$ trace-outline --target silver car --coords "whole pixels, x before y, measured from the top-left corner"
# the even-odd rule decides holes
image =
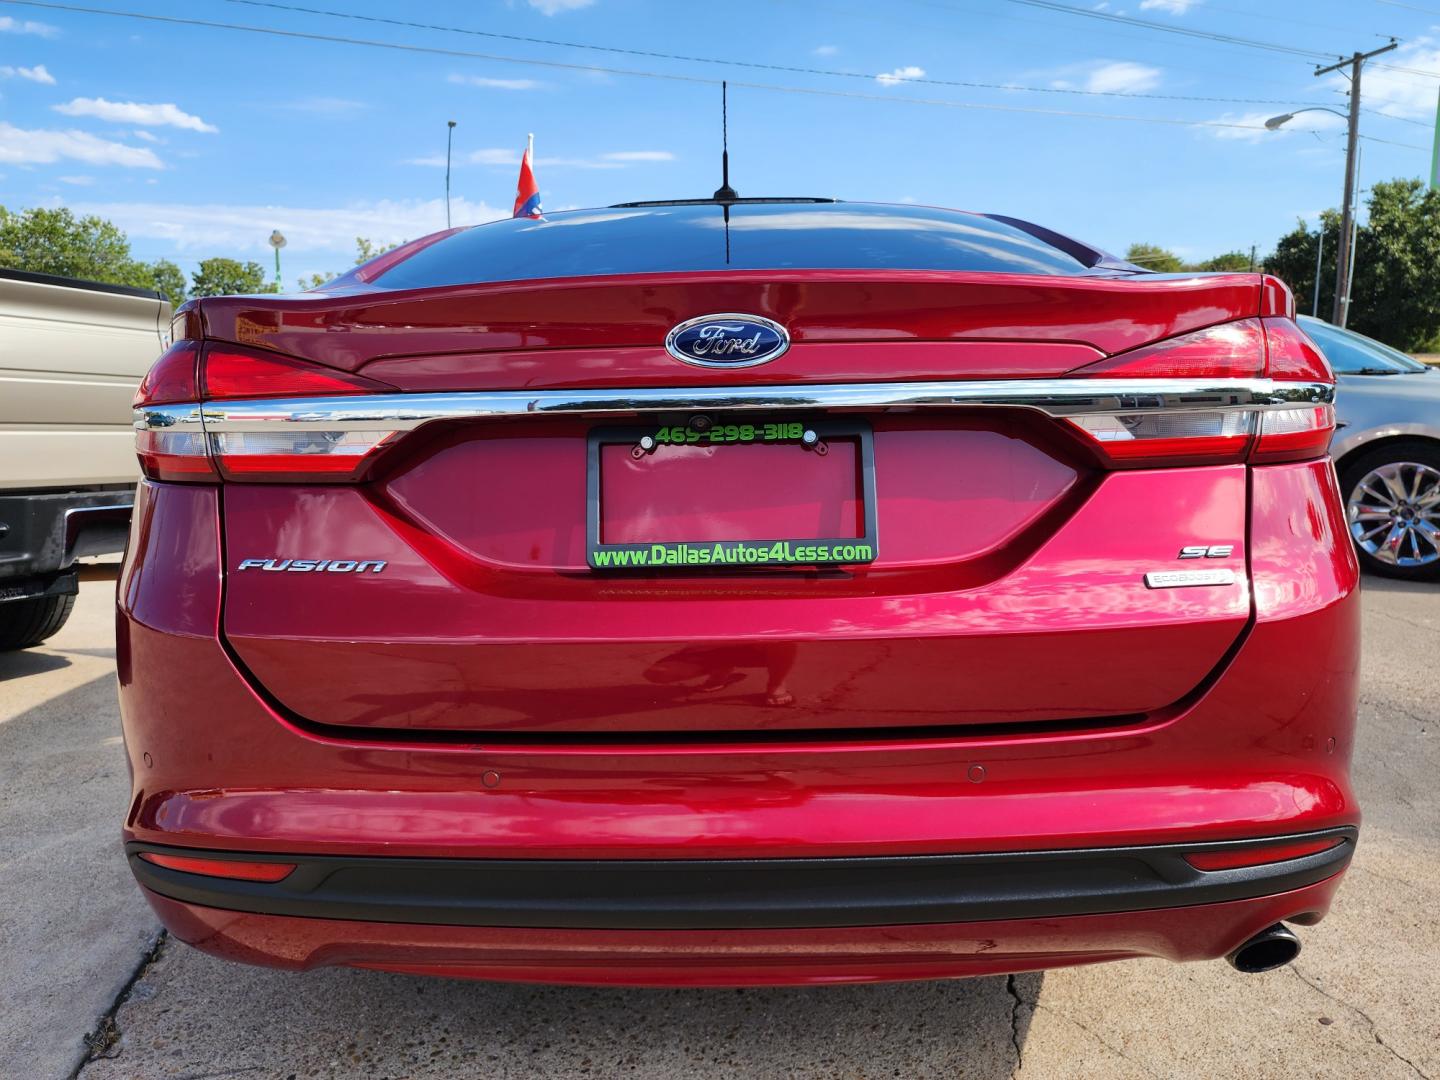
[[[1350,527],[1363,567],[1378,573],[1413,580],[1440,580],[1440,372],[1372,339],[1302,315],[1300,325],[1326,355],[1338,376],[1337,405],[1338,427],[1332,449]]]

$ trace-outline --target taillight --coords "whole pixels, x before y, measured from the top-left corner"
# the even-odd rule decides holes
[[[142,380],[132,403],[134,408],[152,405],[197,401],[198,397],[198,347],[194,341],[180,341],[170,347],[156,362]]]
[[[1258,438],[1249,459],[1257,464],[1304,460],[1320,457],[1327,452],[1335,430],[1334,406],[1327,403],[1271,410],[1262,414]],[[1277,382],[1316,382],[1335,383],[1334,373],[1324,355],[1292,320],[1280,318],[1263,319],[1267,350],[1266,375]]]
[[[1265,336],[1260,319],[1248,319],[1219,325],[1116,355],[1076,371],[1077,375],[1107,378],[1256,378],[1263,374],[1265,365]]]
[[[1112,467],[1128,468],[1164,465],[1294,461],[1324,455],[1335,427],[1332,405],[1298,400],[1294,407],[1225,401],[1225,380],[1271,380],[1275,382],[1334,383],[1334,378],[1324,358],[1293,321],[1285,318],[1254,318],[1223,324],[1116,355],[1070,373],[1075,376],[1099,379],[1156,380],[1156,393],[1165,392],[1158,380],[1216,380],[1216,408],[1192,403],[1183,408],[1154,408],[1087,414],[1068,418]]]
[[[390,385],[285,356],[228,344],[203,345],[184,340],[166,352],[146,377],[134,402],[137,413],[137,453],[145,476],[158,480],[212,482],[218,477],[236,480],[314,480],[347,481],[360,478],[372,455],[392,437],[393,431],[328,430],[290,423],[262,433],[205,433],[201,417],[203,404],[241,400],[332,396],[394,392]]]

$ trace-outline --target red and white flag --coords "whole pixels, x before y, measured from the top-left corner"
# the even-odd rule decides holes
[[[533,135],[530,135],[528,144],[521,161],[516,195],[512,217],[517,218],[523,217],[540,220],[542,213],[539,188],[534,175],[532,158],[533,150]]]

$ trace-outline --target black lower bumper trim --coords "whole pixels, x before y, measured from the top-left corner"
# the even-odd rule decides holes
[[[747,929],[919,924],[1069,916],[1166,908],[1257,898],[1314,884],[1345,869],[1355,848],[1357,829],[1339,828],[1293,838],[1334,837],[1336,846],[1312,855],[1231,870],[1197,871],[1184,857],[1191,852],[1236,851],[1286,838],[1209,843],[991,854],[878,857],[693,860],[514,860],[258,855],[132,843],[126,846],[133,873],[146,889],[181,902],[228,910],[277,915],[401,923],[536,928],[637,929]],[[144,851],[217,859],[293,863],[297,868],[279,883],[267,884],[169,870],[138,857]]]

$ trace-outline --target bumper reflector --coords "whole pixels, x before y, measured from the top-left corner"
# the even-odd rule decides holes
[[[277,882],[288,876],[295,868],[295,864],[189,857],[148,851],[140,853],[139,858],[161,867],[178,871],[221,878],[271,883]]]
[[[1329,850],[1344,841],[1334,836],[1282,841],[1270,844],[1250,845],[1237,849],[1185,853],[1185,858],[1195,868],[1208,871],[1228,870],[1261,865],[1295,859]]]

